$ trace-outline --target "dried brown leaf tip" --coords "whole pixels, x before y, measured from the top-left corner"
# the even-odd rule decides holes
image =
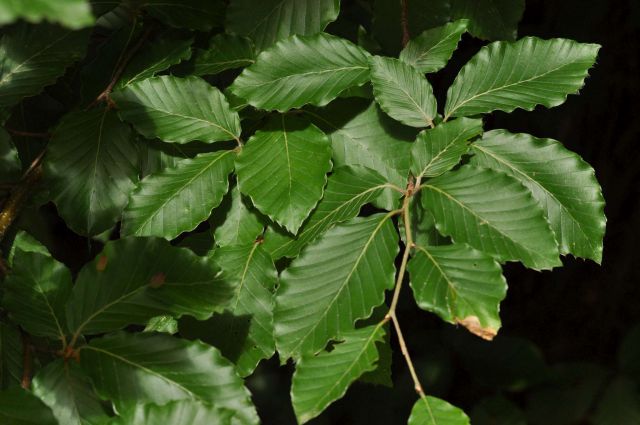
[[[155,274],[151,277],[149,284],[150,287],[155,289],[160,287],[165,283],[166,277],[164,273],[160,272]]]
[[[98,260],[96,264],[96,270],[99,272],[103,272],[106,268],[108,261],[108,260],[107,256],[103,255]]]
[[[456,323],[461,325],[465,327],[472,333],[486,340],[491,341],[497,334],[497,330],[489,327],[486,328],[482,327],[479,318],[476,316],[468,316],[467,318],[461,319],[456,318]]]

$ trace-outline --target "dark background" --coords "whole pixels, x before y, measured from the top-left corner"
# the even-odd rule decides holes
[[[532,112],[496,113],[487,122],[487,128],[502,128],[560,140],[592,165],[602,186],[606,202],[607,228],[602,265],[566,257],[563,268],[540,274],[511,263],[505,268],[510,292],[501,307],[503,326],[494,343],[486,343],[415,308],[408,296],[401,300],[399,315],[421,378],[428,393],[441,397],[471,413],[474,424],[585,424],[598,414],[599,403],[606,395],[610,384],[621,376],[618,355],[620,344],[634,325],[640,322],[640,258],[637,247],[640,237],[640,214],[639,187],[640,161],[639,66],[640,0],[527,0],[525,13],[519,29],[519,36],[561,37],[602,44],[598,61],[579,96],[571,96],[564,105],[551,109],[538,108]],[[334,404],[311,424],[404,424],[416,397],[396,341],[392,336],[394,389],[356,383],[344,399]],[[290,367],[279,368],[276,359],[261,366],[251,383],[258,409],[266,424],[295,424],[288,398]],[[432,82],[442,97],[458,70],[484,43],[465,35],[450,65],[433,77]],[[496,419],[504,414],[504,398],[521,410],[521,419]],[[619,425],[634,425],[638,419],[620,413]],[[640,409],[640,397],[623,402],[628,409]]]

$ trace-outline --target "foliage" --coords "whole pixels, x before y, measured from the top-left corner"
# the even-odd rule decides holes
[[[508,291],[501,265],[516,261],[538,271],[560,267],[562,254],[601,262],[605,204],[592,168],[558,141],[488,128],[482,114],[558,106],[581,89],[600,47],[565,39],[514,38],[525,1],[365,1],[367,24],[352,33],[341,29],[340,0],[228,1],[187,0],[39,1],[0,1],[0,119],[0,181],[3,185],[0,233],[6,256],[6,274],[0,286],[0,419],[7,424],[258,424],[260,419],[244,381],[261,362],[277,353],[281,363],[295,362],[291,391],[292,406],[299,424],[311,420],[344,395],[354,382],[390,383],[390,334],[395,334],[418,396],[405,420],[412,425],[469,424],[464,411],[425,392],[409,354],[397,309],[401,288],[410,285],[416,306],[489,341],[500,331],[500,304]],[[18,214],[53,206],[68,229],[85,238],[92,253],[80,264],[65,264],[47,230]],[[460,71],[442,100],[425,75],[445,68],[462,37],[490,40]],[[632,382],[622,378],[611,382],[597,416],[601,423],[613,423],[617,398],[638,396]],[[494,399],[482,406],[478,418],[500,405],[517,417],[506,400]]]

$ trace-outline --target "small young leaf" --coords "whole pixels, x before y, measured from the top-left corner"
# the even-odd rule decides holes
[[[299,423],[302,424],[319,415],[328,405],[344,396],[350,385],[366,372],[374,370],[379,357],[376,344],[383,341],[385,333],[381,324],[344,332],[342,337],[344,341],[336,345],[332,351],[315,354],[303,355],[296,366],[296,370],[293,376],[291,391],[291,397],[294,410]]]
[[[72,112],[62,118],[60,125],[56,128],[47,149],[44,165],[45,180],[60,214],[70,228],[83,235],[96,235],[112,227],[127,203],[129,194],[138,180],[138,152],[133,143],[133,135],[129,127],[118,120],[114,112],[100,108],[92,110]]]
[[[451,12],[453,19],[458,19],[465,18],[469,19],[468,29],[471,34],[482,39],[491,40],[514,40],[517,35],[517,27],[525,8],[525,0],[451,0]]]
[[[30,392],[20,388],[16,388],[0,392],[0,423],[11,425],[59,425],[50,408]]]
[[[408,425],[470,425],[469,419],[462,410],[440,399],[429,396],[424,396],[415,403],[408,421]]]
[[[466,18],[442,26],[430,29],[410,40],[400,54],[399,59],[404,62],[411,65],[422,73],[430,73],[435,72],[443,68],[447,63],[456,49],[462,35],[466,32],[469,22]]]
[[[475,155],[471,158],[472,163],[506,173],[521,181],[532,193],[534,197],[544,209],[559,244],[561,254],[572,254],[578,257],[588,258],[600,263],[602,257],[603,241],[606,219],[604,215],[604,200],[593,169],[576,154],[564,148],[560,142],[550,139],[541,139],[525,134],[512,134],[504,130],[495,130],[485,134],[482,139],[471,145]]]
[[[118,106],[120,118],[132,124],[146,138],[158,138],[166,142],[181,143],[200,141],[208,143],[238,139],[241,131],[238,114],[230,109],[228,102],[219,90],[198,77],[181,78],[170,76],[159,76],[133,83],[112,94]]]
[[[72,286],[71,274],[65,266],[47,255],[19,250],[15,253],[13,269],[4,282],[4,296],[2,300],[2,306],[7,310],[14,321],[31,334],[60,340],[64,338],[67,330],[64,306],[71,292]]]
[[[194,75],[213,75],[221,72],[225,70],[248,66],[255,62],[255,54],[253,45],[250,39],[234,35],[224,34],[219,34],[214,36],[207,50],[200,50],[196,52],[194,63]]]
[[[492,340],[500,329],[499,304],[506,295],[507,286],[499,264],[491,257],[464,244],[456,244],[445,246],[417,246],[416,251],[408,266],[414,296],[419,307],[425,310],[434,312],[447,322],[465,326],[473,333],[485,339]]]
[[[456,120],[440,124],[433,129],[425,130],[419,134],[412,148],[412,161],[411,170],[414,176],[433,177],[440,175],[457,165],[463,154],[467,153],[469,140],[482,133],[482,120],[461,118]]]
[[[254,242],[259,235],[263,232],[264,226],[260,216],[246,205],[239,190],[236,185],[230,194],[230,205],[224,216],[217,216],[222,207],[215,210],[210,222],[214,229],[214,237],[216,245],[221,247],[226,246],[242,245]]]
[[[258,2],[254,0],[231,0],[227,10],[226,26],[228,31],[238,34],[247,36],[253,40],[258,51],[263,51],[281,39],[285,39],[294,34],[303,35],[311,35],[321,32],[328,24],[336,19],[340,10],[340,0],[262,0]]]
[[[437,114],[437,103],[431,85],[418,71],[409,65],[396,59],[376,56],[370,59],[371,71],[371,80],[376,101],[387,114],[406,125],[421,128],[433,125],[433,120]]]
[[[91,12],[91,6],[88,0],[31,0],[27,1],[19,0],[6,0],[0,3],[0,25],[5,25],[13,22],[19,19],[24,19],[29,22],[34,23],[40,23],[43,19],[53,23],[58,23],[72,29],[77,29],[93,25],[95,20]]]
[[[312,36],[295,36],[279,42],[271,48],[261,53],[254,64],[244,70],[231,87],[232,92],[256,108],[283,112],[309,104],[323,107],[346,89],[363,84],[369,80],[368,52],[344,39],[323,33]]]
[[[224,18],[225,4],[223,0],[142,0],[140,5],[151,15],[169,26],[181,28],[187,28],[202,31],[208,31],[214,28],[219,27],[223,24]]]
[[[131,196],[129,203],[124,211],[122,231],[122,235],[159,236],[171,240],[186,231],[191,231],[208,218],[214,208],[219,205],[228,189],[228,177],[234,167],[234,151],[220,151],[201,154],[192,159],[181,160],[177,166],[163,170],[142,180]]]
[[[593,66],[600,46],[595,44],[583,44],[567,39],[557,39],[545,40],[532,37],[528,37],[515,42],[494,42],[482,48],[462,69],[447,92],[447,101],[445,109],[445,119],[454,116],[467,116],[486,113],[496,110],[511,112],[518,107],[530,111],[540,104],[549,108],[564,103],[568,95],[576,93],[583,85],[589,69]]]
[[[236,162],[239,189],[244,194],[250,197],[255,207],[291,232],[295,234],[322,196],[326,180],[326,173],[331,170],[331,148],[329,138],[314,125],[298,119],[282,115],[274,118],[251,138],[238,156]]]
[[[186,341],[164,334],[153,334],[147,333],[129,334],[121,332],[93,340],[80,349],[80,365],[91,378],[98,393],[103,397],[111,400],[118,411],[126,415],[139,405],[148,402],[162,405],[174,400],[188,399],[207,403],[234,411],[241,424],[258,424],[259,420],[250,399],[250,392],[244,387],[242,379],[238,377],[232,364],[220,354],[218,350],[199,341]]]
[[[521,261],[525,266],[537,270],[549,269],[561,265],[557,244],[541,207],[526,188],[517,180],[505,174],[472,166],[466,166],[430,180],[422,187],[422,205],[433,213],[438,230],[443,234],[451,237],[458,243],[465,242],[477,249],[484,251],[501,261]]]
[[[281,361],[291,357],[298,359],[305,354],[314,353],[324,348],[329,340],[343,337],[344,332],[352,330],[356,320],[368,317],[376,306],[384,302],[384,291],[393,287],[395,271],[394,260],[398,251],[398,237],[388,215],[378,214],[365,218],[356,218],[331,229],[304,250],[281,275],[276,301],[275,320],[275,335]]]
[[[178,400],[161,405],[155,404],[138,404],[134,410],[126,412],[125,415],[115,420],[111,425],[138,425],[159,424],[182,425],[231,425],[236,423],[232,421],[235,413],[232,410],[224,409],[193,400]]]

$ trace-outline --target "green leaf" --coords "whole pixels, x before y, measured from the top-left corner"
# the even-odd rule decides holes
[[[331,22],[337,19],[340,9],[340,0],[262,0],[258,2],[251,0],[231,0],[227,12],[226,27],[228,31],[251,38],[254,42],[258,51],[264,50],[280,40],[285,39],[294,34],[303,35],[311,35],[321,32]]]
[[[89,31],[69,31],[57,26],[45,24],[37,25],[26,25],[22,24],[6,29],[0,41],[0,107],[10,107],[18,103],[24,98],[38,94],[45,87],[53,83],[64,73],[66,68],[84,56],[89,35]]]
[[[371,80],[376,101],[387,114],[406,125],[420,128],[429,126],[433,126],[433,120],[437,114],[437,104],[431,85],[416,69],[398,59],[375,56],[370,59],[371,71]]]
[[[334,167],[347,165],[352,166],[364,166],[375,170],[391,183],[401,188],[406,187],[410,164],[410,152],[415,133],[391,119],[378,108],[375,102],[365,103],[360,100],[350,100],[334,102],[324,110],[310,113],[317,118],[318,124],[322,124],[327,127],[327,133],[330,137],[332,142]],[[389,189],[377,200],[376,205],[389,210],[394,209],[398,194]]]
[[[0,423],[10,425],[59,425],[52,412],[44,403],[31,393],[21,388],[17,388],[0,392]]]
[[[499,314],[499,303],[505,298],[507,287],[500,265],[489,255],[463,244],[456,244],[445,246],[416,246],[415,256],[407,263],[415,299],[419,307],[425,310],[434,312],[448,323],[464,325],[471,332],[489,341],[495,337],[501,325]]]
[[[356,320],[368,317],[375,307],[383,303],[385,290],[393,288],[395,272],[394,260],[398,251],[398,237],[388,215],[377,214],[366,218],[357,218],[326,231],[323,237],[307,247],[282,274],[276,298],[275,321],[275,331],[277,347],[282,361],[290,357],[298,359],[304,354],[316,352],[324,348],[329,340],[343,337],[344,332],[352,330]]]
[[[234,35],[224,34],[218,34],[212,38],[209,49],[197,51],[194,62],[194,75],[214,75],[226,70],[248,66],[254,63],[256,57],[253,44],[250,39]]]
[[[468,29],[471,34],[479,38],[489,40],[514,40],[517,35],[517,27],[525,8],[525,0],[451,0],[451,12],[453,19],[465,18],[469,19],[469,24]]]
[[[295,234],[322,196],[326,180],[326,173],[331,170],[331,148],[329,138],[315,126],[299,119],[282,115],[272,119],[267,125],[253,135],[236,159],[236,166],[239,188],[242,193],[250,197],[255,207],[291,232]]]
[[[152,77],[174,65],[191,58],[191,45],[193,42],[193,38],[180,38],[174,32],[169,32],[168,34],[152,42],[151,44],[134,56],[125,69],[116,86],[117,89],[145,79]]]
[[[187,28],[202,31],[207,31],[222,26],[224,19],[225,4],[223,0],[143,0],[140,6],[144,8],[150,15],[170,26],[180,28]]]
[[[22,381],[23,357],[23,346],[20,332],[17,327],[0,322],[0,389],[4,390],[11,387],[18,387]]]
[[[228,175],[233,171],[234,151],[220,151],[201,154],[194,158],[180,161],[177,166],[165,169],[142,180],[131,196],[129,203],[124,211],[122,235],[160,236],[170,240],[187,231],[191,231],[208,218],[214,208],[219,205],[228,189]]]
[[[250,399],[250,392],[244,387],[242,379],[238,377],[232,364],[222,356],[218,350],[199,341],[186,341],[164,334],[151,334],[147,333],[129,334],[122,332],[95,339],[80,349],[80,363],[82,367],[91,378],[98,393],[103,397],[111,400],[118,411],[125,415],[133,410],[139,405],[147,402],[159,404],[165,404],[170,401],[188,399],[207,403],[235,411],[234,424],[258,424],[259,420]]]
[[[16,253],[20,251],[34,253],[38,253],[46,256],[50,256],[50,254],[46,247],[32,236],[21,229],[17,233],[7,256],[7,262],[10,267],[14,267],[14,258]]]
[[[625,423],[632,424],[640,423],[640,392],[637,383],[627,377],[621,376],[612,380],[601,395],[591,421],[595,425],[613,425]]]
[[[118,106],[119,114],[122,119],[133,124],[137,131],[148,138],[158,138],[166,142],[185,143],[192,141],[213,142],[238,139],[241,131],[239,118],[236,112],[232,111],[224,95],[217,89],[198,77],[181,78],[170,76],[159,76],[132,83],[112,95]]]
[[[501,261],[521,261],[525,266],[537,270],[549,269],[561,265],[557,244],[541,207],[526,188],[517,180],[505,174],[472,166],[464,166],[457,171],[448,173],[428,181],[422,188],[422,196],[423,206],[432,212],[436,221],[436,226],[441,233],[452,237],[455,242],[465,242],[474,247],[491,255]]]
[[[343,342],[337,344],[331,352],[322,352],[316,355],[312,354],[302,356],[296,366],[296,370],[293,376],[291,391],[291,399],[298,422],[302,424],[319,415],[329,405],[336,400],[342,398],[351,384],[366,372],[374,370],[379,357],[376,343],[381,343],[384,339],[385,332],[381,324],[345,332],[342,336]]]
[[[606,220],[604,213],[604,200],[593,169],[576,154],[564,148],[560,142],[550,139],[541,139],[525,134],[512,134],[504,130],[495,130],[485,134],[484,137],[471,145],[473,153],[472,163],[506,173],[521,181],[532,193],[543,209],[559,244],[561,254],[572,254],[578,257],[588,258],[600,263],[602,256],[603,242]]]
[[[469,419],[462,410],[450,404],[443,400],[429,396],[424,396],[416,402],[413,407],[408,421],[408,425],[470,425]]]
[[[4,284],[4,296],[2,300],[2,306],[9,312],[12,319],[30,334],[63,340],[67,332],[64,307],[72,288],[71,274],[65,266],[47,255],[18,250],[14,257],[14,264],[11,272],[7,277]]]
[[[3,0],[0,4],[0,25],[5,25],[13,22],[19,19],[23,19],[32,23],[39,23],[44,20],[54,23],[58,23],[72,29],[77,29],[93,25],[95,20],[91,12],[91,7],[87,0]]]
[[[249,104],[259,109],[276,110],[283,112],[309,104],[323,107],[346,89],[363,84],[369,80],[368,52],[346,40],[327,34],[322,33],[311,36],[294,36],[278,43],[258,56],[256,63],[246,68],[234,82],[230,89],[237,96],[247,100]]]
[[[48,146],[44,164],[45,179],[53,201],[56,205],[60,215],[71,229],[83,235],[96,235],[112,227],[119,217],[127,202],[128,197],[138,179],[138,152],[133,143],[133,135],[129,127],[118,120],[116,114],[106,109],[94,109],[87,111],[78,111],[67,114],[55,130]]]
[[[145,327],[144,332],[161,332],[166,333],[172,335],[178,333],[178,323],[176,319],[171,316],[164,315],[160,316],[156,316],[150,319]]]
[[[263,231],[264,226],[260,217],[246,205],[237,186],[231,190],[228,210],[222,212],[222,207],[216,209],[210,222],[214,229],[214,237],[216,245],[221,247],[225,246],[242,245],[254,242]]]
[[[528,37],[515,42],[494,42],[482,48],[462,69],[447,92],[447,101],[445,109],[445,120],[453,116],[467,116],[490,112],[496,110],[511,112],[517,108],[532,111],[537,104],[550,108],[564,103],[568,95],[577,93],[583,85],[589,69],[593,66],[600,46],[596,44],[583,44],[567,39],[557,39],[545,40],[532,37]]]
[[[36,374],[33,380],[33,393],[37,396],[49,407],[60,424],[71,425],[97,425],[104,424],[109,418],[108,413],[95,393],[88,378],[75,362],[69,362],[59,359],[50,363]]]
[[[160,424],[183,425],[231,425],[234,414],[231,410],[223,409],[192,400],[178,400],[161,405],[153,404],[138,404],[135,409],[127,413],[122,417],[110,425],[141,425]]]
[[[450,59],[458,44],[462,36],[467,30],[469,23],[468,19],[461,19],[454,22],[425,31],[418,36],[410,40],[400,54],[399,59],[404,62],[413,66],[421,73],[432,73],[444,68]]]
[[[190,338],[198,338],[219,348],[224,356],[234,363],[240,376],[247,376],[251,374],[260,360],[270,358],[276,349],[273,334],[273,323],[274,291],[278,280],[276,270],[272,260],[259,243],[251,243],[237,246],[227,246],[217,249],[213,255],[213,261],[222,268],[222,279],[235,287],[235,294],[224,314],[216,315],[206,322],[195,322],[187,319],[182,321],[180,327],[181,335]]]
[[[297,256],[303,247],[317,238],[336,223],[346,221],[357,216],[362,206],[373,201],[381,195],[384,189],[388,185],[383,177],[374,170],[359,166],[343,167],[335,169],[329,178],[323,197],[311,214],[295,238],[282,232],[278,233],[271,228],[266,231],[264,247],[274,259]]]
[[[129,324],[146,324],[152,317],[165,314],[179,316],[185,314],[206,320],[214,311],[221,311],[232,295],[231,288],[217,277],[216,269],[207,258],[199,257],[187,249],[174,247],[164,240],[157,238],[127,238],[107,243],[103,251],[94,260],[83,267],[79,274],[66,309],[68,326],[76,334],[97,334],[120,329]]]
[[[435,128],[425,130],[419,134],[412,148],[411,155],[412,159],[411,170],[415,177],[434,177],[444,173],[458,164],[461,158],[468,150],[468,141],[476,136],[482,134],[482,120],[463,118],[440,124]]]
[[[20,176],[20,172],[22,168],[18,153],[14,146],[8,133],[4,129],[0,128],[0,181],[14,181],[18,180]]]

